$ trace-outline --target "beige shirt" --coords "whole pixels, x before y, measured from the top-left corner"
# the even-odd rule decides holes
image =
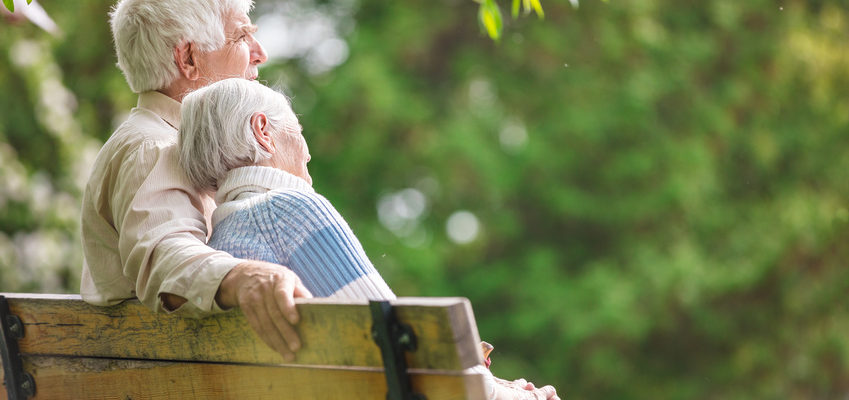
[[[178,163],[177,141],[180,118],[180,103],[158,92],[144,92],[139,97],[138,106],[132,110],[128,118],[113,134],[100,150],[84,193],[82,208],[82,236],[85,261],[82,274],[81,295],[85,301],[98,305],[112,305],[129,298],[137,297],[150,308],[157,311],[164,310],[159,295],[163,293],[171,293],[189,300],[176,311],[188,315],[200,315],[221,310],[214,300],[220,281],[241,260],[206,246],[214,202],[210,196],[196,192],[184,175]]]

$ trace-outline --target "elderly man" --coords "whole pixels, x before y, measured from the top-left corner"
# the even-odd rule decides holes
[[[92,304],[110,305],[135,296],[151,309],[190,315],[201,315],[239,306],[252,327],[269,346],[290,361],[301,345],[292,325],[299,322],[293,297],[312,296],[292,271],[277,264],[239,259],[206,246],[214,203],[208,194],[196,191],[178,166],[177,131],[180,125],[180,101],[191,91],[225,78],[256,79],[258,65],[266,61],[266,54],[253,35],[256,29],[247,15],[253,0],[120,0],[111,13],[111,24],[119,65],[132,90],[139,94],[138,105],[100,150],[85,190],[82,208],[82,232],[85,261],[82,274],[81,295]]]

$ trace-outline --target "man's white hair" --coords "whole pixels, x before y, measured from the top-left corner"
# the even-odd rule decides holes
[[[258,112],[265,113],[273,138],[285,134],[301,134],[301,128],[286,96],[257,82],[238,78],[228,78],[191,92],[183,100],[181,107],[181,123],[179,135],[179,163],[193,185],[200,190],[214,190],[229,170],[259,163],[273,156],[258,144],[251,126],[251,117]]]
[[[110,21],[119,67],[122,71],[131,89],[137,93],[165,88],[176,79],[179,73],[174,58],[174,47],[187,42],[193,43],[201,51],[214,51],[225,45],[224,18],[229,12],[248,13],[253,6],[253,0],[121,0],[113,8],[110,14]]]

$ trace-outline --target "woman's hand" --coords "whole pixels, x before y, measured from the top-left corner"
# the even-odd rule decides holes
[[[549,385],[540,388],[536,388],[533,383],[529,382],[524,379],[520,379],[513,381],[508,381],[495,377],[496,388],[495,391],[495,400],[560,400],[554,387]]]

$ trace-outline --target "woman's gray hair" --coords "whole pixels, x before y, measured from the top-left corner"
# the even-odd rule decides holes
[[[110,22],[118,61],[117,65],[122,71],[131,89],[137,93],[164,88],[176,79],[179,72],[174,60],[174,47],[187,42],[193,43],[203,52],[218,50],[225,44],[224,17],[231,12],[247,13],[253,6],[253,0],[121,0],[113,8],[110,14]]]
[[[300,134],[301,128],[286,96],[257,82],[238,78],[229,78],[194,91],[184,97],[181,108],[181,123],[178,142],[179,150],[179,163],[192,184],[200,190],[214,190],[229,170],[259,163],[273,156],[258,144],[251,126],[251,117],[258,112],[265,113],[273,138],[283,134]]]

